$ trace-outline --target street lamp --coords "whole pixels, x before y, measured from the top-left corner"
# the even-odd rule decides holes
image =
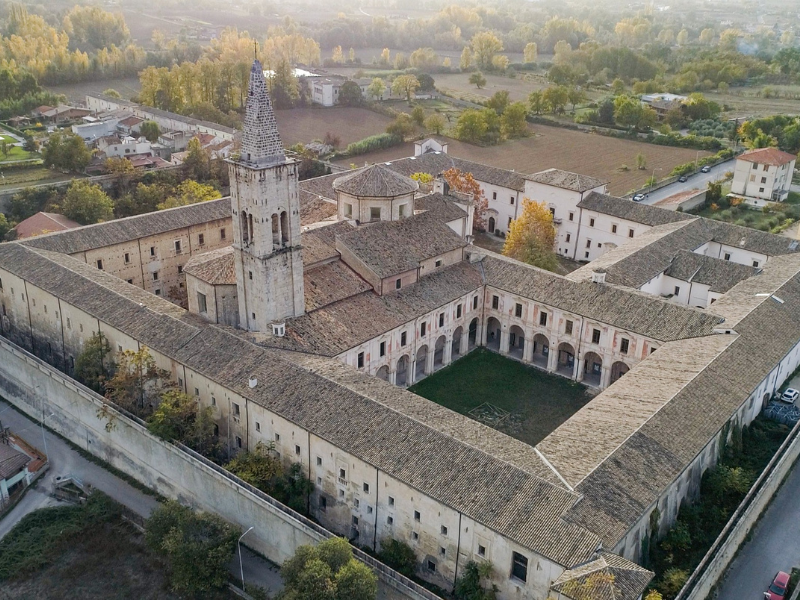
[[[242,592],[246,591],[245,588],[245,584],[243,572],[243,567],[241,545],[241,540],[255,527],[252,526],[244,532],[239,538],[237,542],[239,556],[240,566],[240,572],[242,583]]]

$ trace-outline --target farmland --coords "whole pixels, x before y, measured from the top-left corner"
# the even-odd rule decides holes
[[[642,186],[655,170],[657,179],[665,177],[676,165],[694,161],[698,154],[695,150],[659,146],[566,129],[536,125],[530,127],[534,135],[530,137],[506,142],[498,146],[480,147],[449,139],[448,153],[456,157],[526,173],[532,173],[551,168],[558,168],[597,177],[609,182],[609,190],[611,194],[621,195]],[[357,160],[343,159],[340,164],[383,162],[413,155],[413,144],[405,144],[395,148],[357,157]],[[647,170],[637,170],[635,166],[637,153],[645,157]],[[628,165],[629,171],[621,170],[622,165]],[[701,157],[709,153],[699,152]]]
[[[383,133],[392,119],[388,117],[363,108],[349,107],[325,108],[301,108],[276,111],[276,118],[280,134],[285,145],[289,146],[298,143],[307,143],[317,139],[322,141],[327,131],[339,137],[341,141],[341,147],[374,134]]]

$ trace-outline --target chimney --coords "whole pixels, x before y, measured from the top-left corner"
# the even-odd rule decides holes
[[[604,284],[606,277],[606,271],[603,269],[599,269],[592,272],[592,283]]]
[[[256,387],[258,382],[256,377],[252,376],[251,375],[248,382],[249,388],[251,388],[252,389]]]
[[[433,193],[439,193],[443,195],[448,195],[450,190],[450,186],[444,178],[441,173],[434,178],[433,187]]]

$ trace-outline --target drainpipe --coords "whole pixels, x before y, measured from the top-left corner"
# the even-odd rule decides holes
[[[573,254],[573,260],[577,261],[576,260],[578,244],[580,240],[580,233],[582,217],[582,208],[578,208],[579,216],[578,227],[576,233],[575,246],[575,250]],[[579,204],[583,198],[583,192],[581,192],[580,197]]]

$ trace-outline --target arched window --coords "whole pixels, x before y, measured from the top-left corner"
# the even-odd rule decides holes
[[[242,240],[245,244],[249,242],[249,230],[247,214],[244,210],[240,214],[240,225]]]
[[[289,230],[288,215],[286,211],[282,211],[280,217],[281,235],[281,239],[282,245],[288,244],[289,240]]]
[[[276,249],[280,246],[280,230],[279,217],[277,214],[273,214],[271,218],[271,223],[273,240],[273,244]]]

